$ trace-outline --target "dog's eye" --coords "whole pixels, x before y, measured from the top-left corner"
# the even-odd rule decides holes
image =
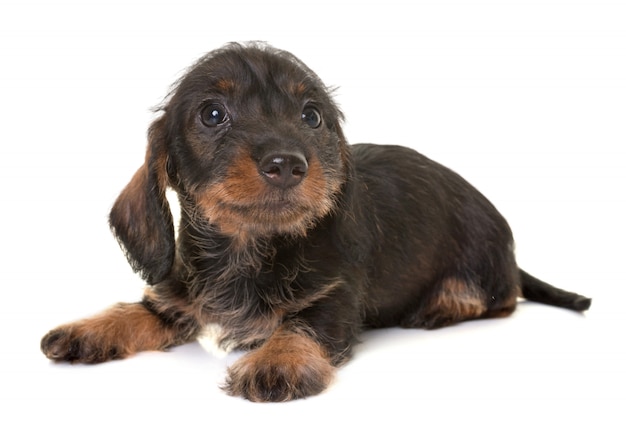
[[[303,109],[301,117],[303,122],[307,124],[310,128],[318,128],[321,124],[322,120],[321,113],[314,106],[308,106]]]
[[[204,125],[208,127],[215,127],[226,122],[228,119],[228,114],[225,107],[223,105],[216,103],[211,103],[206,105],[202,108],[200,113],[200,117]]]

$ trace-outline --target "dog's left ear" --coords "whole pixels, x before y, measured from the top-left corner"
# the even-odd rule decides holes
[[[173,219],[166,197],[167,179],[167,155],[165,121],[165,116],[152,123],[149,132],[149,140],[145,162],[137,171],[132,179],[118,197],[110,213],[109,220],[112,231],[122,247],[133,270],[138,273],[150,284],[154,284],[164,279],[170,271],[173,263],[175,247]]]

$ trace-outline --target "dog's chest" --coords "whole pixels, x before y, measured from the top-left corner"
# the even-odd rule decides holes
[[[193,264],[197,270],[217,270],[228,271],[216,276],[207,276],[202,273],[197,274],[203,278],[195,281],[198,298],[207,313],[207,323],[196,338],[205,350],[217,356],[224,356],[234,349],[250,349],[258,346],[268,339],[281,324],[286,314],[292,314],[310,305],[329,290],[327,285],[308,285],[310,269],[292,245],[288,248],[278,246],[271,256],[267,255],[256,257],[251,261],[246,254],[237,258],[246,258],[243,264],[239,260],[234,265],[232,257],[228,268],[207,267],[208,264]],[[197,255],[195,261],[210,261],[211,255]]]
[[[198,342],[204,350],[217,357],[222,358],[240,345],[235,339],[229,339],[229,332],[220,325],[216,323],[211,323],[205,326],[197,338]]]
[[[208,352],[219,357],[223,357],[235,349],[248,349],[253,348],[261,344],[270,337],[283,321],[283,315],[279,309],[265,314],[257,315],[229,316],[218,322],[210,322],[203,327],[197,338],[201,346]]]

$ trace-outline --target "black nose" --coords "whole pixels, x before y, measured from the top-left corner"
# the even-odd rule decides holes
[[[287,188],[292,187],[300,183],[307,173],[308,168],[308,164],[305,157],[301,154],[297,153],[271,153],[262,158],[259,164],[259,169],[269,184],[282,188]]]

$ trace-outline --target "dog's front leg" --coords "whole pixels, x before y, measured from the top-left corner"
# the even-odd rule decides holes
[[[229,368],[225,389],[229,394],[243,397],[255,402],[284,401],[302,398],[320,393],[328,386],[334,375],[334,367],[327,349],[307,330],[299,326],[284,325],[274,332],[270,338],[259,348],[246,355]]]
[[[258,348],[241,358],[229,368],[225,389],[229,394],[243,397],[252,401],[288,401],[318,394],[328,387],[334,376],[336,367],[348,359],[353,345],[361,328],[361,322],[357,298],[346,286],[335,289],[331,296],[322,298],[314,305],[301,311],[294,317],[286,321]]]
[[[147,300],[139,303],[119,303],[95,316],[57,327],[46,334],[41,341],[41,348],[44,354],[49,358],[56,361],[65,361],[79,363],[99,363],[111,360],[124,358],[140,351],[161,350],[184,342],[181,337],[180,329],[169,324],[147,307]]]

